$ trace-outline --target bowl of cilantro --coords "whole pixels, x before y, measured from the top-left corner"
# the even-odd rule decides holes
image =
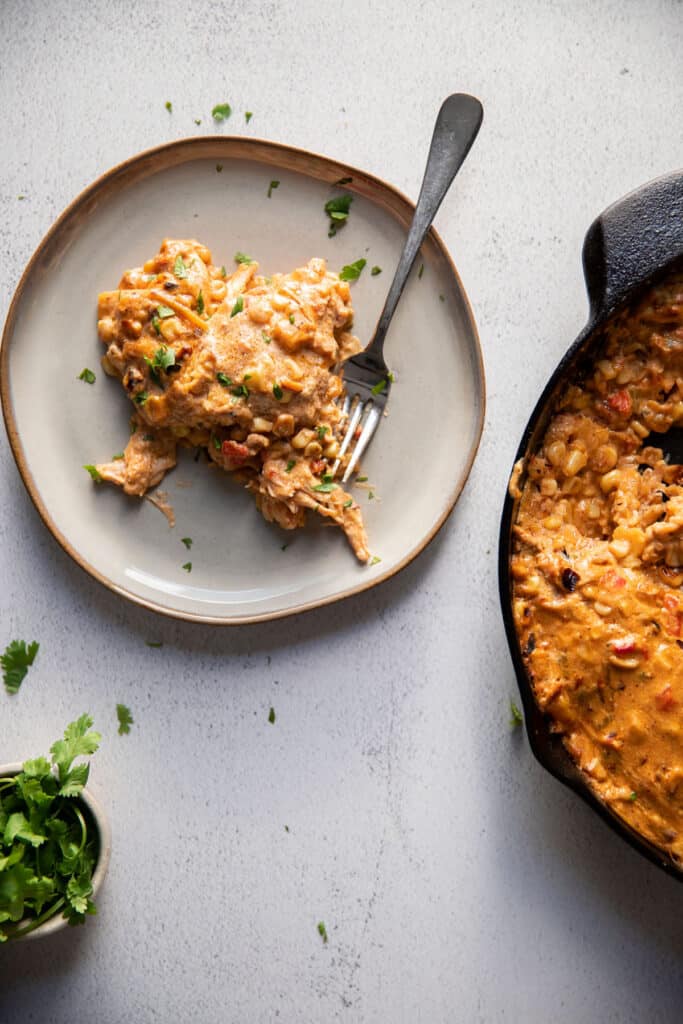
[[[0,942],[41,937],[65,927],[84,923],[86,916],[96,914],[95,897],[107,872],[111,847],[110,827],[101,806],[85,787],[89,776],[89,762],[73,764],[77,758],[93,754],[99,746],[100,734],[92,730],[92,718],[85,714],[66,727],[63,737],[51,745],[50,758],[40,757],[20,763],[0,765]]]

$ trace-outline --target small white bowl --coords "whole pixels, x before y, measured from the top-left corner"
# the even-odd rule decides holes
[[[86,788],[77,799],[84,803],[90,813],[95,826],[98,841],[99,853],[92,878],[93,893],[91,898],[95,899],[107,873],[111,852],[111,829],[107,818],[99,802]],[[31,931],[10,941],[27,941],[50,935],[68,926],[68,922],[59,910],[55,915],[51,917]],[[16,776],[22,771],[23,762],[0,765],[0,778]]]

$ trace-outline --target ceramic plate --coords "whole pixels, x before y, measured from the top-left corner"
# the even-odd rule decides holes
[[[259,260],[263,274],[289,270],[319,255],[335,270],[364,256],[368,267],[352,288],[355,334],[370,339],[402,248],[414,207],[402,194],[372,176],[319,156],[264,141],[213,137],[179,141],[142,154],[113,169],[84,191],[56,222],[29,263],[11,305],[1,346],[2,404],[10,440],[21,475],[46,525],[66,551],[91,575],[121,595],[157,611],[187,619],[230,624],[264,620],[311,608],[364,590],[397,572],[422,550],[447,518],[467,478],[480,439],[484,410],[484,377],[475,324],[462,286],[444,245],[433,231],[422,248],[423,273],[413,272],[389,332],[386,356],[396,378],[385,418],[362,463],[375,497],[358,485],[354,492],[363,509],[371,550],[381,560],[368,567],[358,564],[341,531],[314,524],[290,533],[263,521],[250,497],[232,480],[182,451],[178,466],[161,484],[177,516],[174,529],[150,502],[127,497],[117,487],[93,485],[82,465],[105,460],[125,447],[131,406],[118,381],[106,377],[98,365],[103,351],[96,332],[97,294],[116,285],[123,271],[154,256],[163,237],[197,238],[212,250],[214,262],[231,266],[238,249]],[[347,225],[330,239],[324,207],[340,178],[353,178],[345,187],[354,197]],[[94,386],[77,379],[86,365],[98,373]],[[194,540],[189,555],[180,539],[188,535]],[[191,574],[181,568],[191,558]],[[268,199],[269,183],[279,181]]]

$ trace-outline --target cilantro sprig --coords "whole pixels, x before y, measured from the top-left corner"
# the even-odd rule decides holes
[[[6,691],[10,694],[16,694],[34,661],[39,649],[39,643],[35,641],[31,642],[27,645],[25,641],[14,640],[7,647],[4,654],[0,655],[0,665],[3,671],[3,680]]]
[[[89,763],[74,764],[76,758],[92,755],[98,748],[101,736],[92,729],[92,718],[85,714],[67,726],[62,738],[51,746],[51,761],[42,756],[25,762],[17,775],[0,779],[0,942],[26,934],[60,912],[73,925],[82,924],[86,915],[97,913],[93,900],[92,876],[98,853],[97,843],[78,800],[89,777]]]
[[[334,237],[340,227],[343,227],[348,218],[350,210],[350,205],[353,200],[353,196],[348,194],[343,194],[332,198],[325,203],[324,210],[330,219],[328,231],[328,237]]]
[[[166,346],[161,346],[155,350],[153,360],[146,356],[142,357],[149,368],[152,377],[157,381],[160,379],[160,373],[168,371],[170,367],[174,366],[176,362],[175,350]]]
[[[352,281],[357,280],[360,276],[362,271],[366,265],[367,259],[362,258],[352,263],[343,267],[339,274],[340,280],[347,281]]]
[[[130,727],[134,722],[132,714],[129,708],[125,705],[121,703],[116,703],[116,709],[118,724],[118,734],[122,735],[130,733]]]

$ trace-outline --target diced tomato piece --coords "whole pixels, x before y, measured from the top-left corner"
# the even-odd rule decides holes
[[[327,461],[320,459],[311,462],[311,469],[312,473],[316,476],[321,476],[325,471],[327,467]]]
[[[635,641],[631,638],[623,638],[625,639],[611,641],[611,645],[614,652],[619,655],[623,655],[640,651]]]
[[[250,458],[251,454],[246,445],[230,440],[224,440],[222,444],[222,454],[233,463],[239,465],[243,464],[246,460]]]
[[[678,599],[675,595],[671,594],[666,594],[663,600],[663,606],[671,611],[677,610],[679,605]]]
[[[626,417],[632,410],[632,402],[629,392],[625,388],[608,395],[607,403],[612,409]]]
[[[668,684],[662,691],[655,696],[655,702],[658,709],[664,711],[672,710],[676,703],[672,693],[671,686]]]

